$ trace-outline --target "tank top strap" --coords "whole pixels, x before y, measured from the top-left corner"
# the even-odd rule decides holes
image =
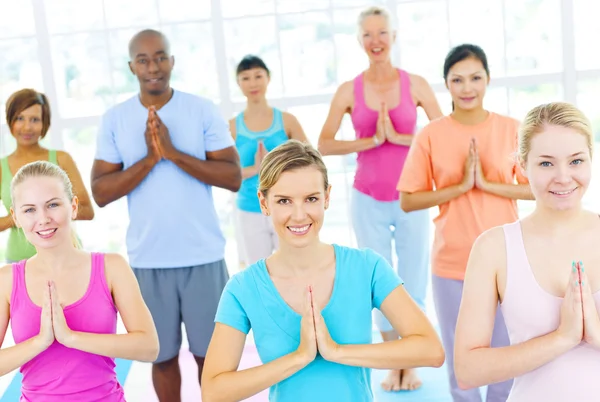
[[[364,72],[357,76],[354,80],[353,90],[354,94],[354,109],[358,107],[365,107],[364,92]]]
[[[273,123],[271,131],[269,134],[270,135],[277,133],[284,130],[283,114],[282,114],[281,110],[277,109],[278,108],[273,108]]]
[[[111,291],[106,278],[105,265],[105,253],[91,252],[92,262],[92,271],[91,286],[94,290],[102,293],[113,306],[116,310],[112,296]]]
[[[57,154],[56,150],[49,150],[49,156],[48,161],[53,164],[58,165]]]
[[[520,220],[512,223],[503,225],[505,239],[506,255],[506,286],[504,300],[511,299],[512,292],[517,292],[517,294],[527,294],[526,290],[535,288],[537,283],[530,266],[526,253]],[[525,293],[521,292],[525,289]]]
[[[411,89],[410,77],[409,73],[401,69],[398,69],[399,74],[400,78],[401,94],[401,103],[404,103],[409,100],[412,104],[412,97],[410,87]]]
[[[12,267],[13,281],[11,294],[10,301],[11,305],[11,309],[15,309],[19,304],[20,301],[23,300],[23,295],[28,297],[26,288],[25,275],[25,267],[26,259],[18,262],[12,263]]]

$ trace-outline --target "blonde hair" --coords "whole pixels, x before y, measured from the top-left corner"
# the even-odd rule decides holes
[[[572,129],[580,133],[586,137],[587,143],[589,149],[590,157],[593,156],[594,137],[590,121],[579,109],[570,103],[562,102],[553,102],[540,105],[532,109],[526,116],[519,130],[518,151],[519,158],[522,162],[526,162],[531,148],[531,141],[533,136],[543,131],[547,126],[552,125]]]
[[[379,16],[383,17],[386,21],[389,28],[392,28],[393,24],[392,18],[388,10],[383,7],[377,6],[372,6],[365,9],[359,14],[357,22],[358,23],[359,31],[361,30],[364,22],[368,17],[373,16]]]
[[[259,173],[259,191],[266,197],[269,190],[276,184],[280,177],[284,172],[313,166],[317,168],[323,176],[325,191],[329,186],[328,175],[327,170],[320,153],[308,143],[303,143],[297,140],[290,140],[285,143],[277,147],[267,154],[262,162]]]
[[[22,166],[17,172],[11,182],[10,191],[14,206],[14,199],[15,189],[21,184],[28,179],[38,177],[45,177],[54,178],[60,181],[63,185],[66,194],[69,201],[73,200],[74,196],[71,182],[67,174],[63,169],[56,165],[47,161],[36,161]],[[75,232],[74,228],[71,228],[71,237],[73,244],[76,248],[81,248],[81,244]]]

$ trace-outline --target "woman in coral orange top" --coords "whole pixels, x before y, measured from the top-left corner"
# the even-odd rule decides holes
[[[434,221],[436,226],[432,256],[432,288],[443,341],[446,352],[451,391],[454,401],[482,401],[478,389],[460,390],[457,384],[453,366],[454,335],[463,286],[463,281],[470,250],[477,237],[487,229],[518,220],[516,199],[532,199],[529,185],[519,170],[516,160],[518,121],[483,109],[483,100],[490,77],[486,54],[477,46],[465,44],[456,47],[449,52],[444,65],[444,78],[453,100],[453,113],[429,123],[417,136],[409,153],[398,187],[401,194],[401,208],[407,212],[439,206],[439,215]],[[489,386],[487,401],[505,401],[512,385],[512,380]],[[500,346],[510,344],[501,313],[498,312],[494,328],[493,345]]]

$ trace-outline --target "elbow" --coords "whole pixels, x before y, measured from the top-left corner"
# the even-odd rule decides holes
[[[238,192],[241,187],[242,179],[241,169],[239,173],[230,181],[226,187],[226,189],[232,192]]]
[[[406,194],[402,193],[400,195],[400,206],[403,211],[407,213],[411,212],[416,210],[412,204],[411,206],[410,198]]]
[[[454,370],[456,379],[458,387],[462,390],[467,390],[480,387],[486,384],[477,384],[477,379],[473,376],[472,372],[464,361],[464,357],[457,353],[455,357]]]
[[[317,148],[319,152],[322,156],[326,156],[330,154],[329,151],[327,141],[319,139],[321,140],[318,141]]]
[[[158,357],[160,349],[158,339],[156,336],[152,340],[147,342],[147,347],[140,353],[140,357],[139,361],[142,362],[151,363],[155,362]]]
[[[227,401],[222,392],[221,393],[215,388],[213,383],[212,378],[206,378],[203,374],[202,378],[201,397],[202,402],[223,402]]]
[[[83,208],[83,212],[79,218],[78,216],[78,220],[93,220],[95,216],[95,213],[92,205],[90,204]]]
[[[438,343],[437,347],[433,348],[432,357],[431,355],[432,362],[431,366],[437,368],[439,368],[444,364],[445,360],[445,352],[441,344]]]

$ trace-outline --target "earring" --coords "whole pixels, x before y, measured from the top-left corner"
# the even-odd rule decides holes
[[[266,216],[270,216],[270,213],[268,211],[264,211],[264,213]]]

